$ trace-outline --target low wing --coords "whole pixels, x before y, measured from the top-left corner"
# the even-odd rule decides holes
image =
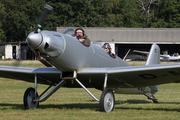
[[[133,52],[144,54],[148,55],[150,53],[146,51],[144,51],[134,50]],[[171,57],[168,55],[160,55],[160,57],[167,58]]]
[[[61,71],[59,69],[53,68],[35,68],[25,67],[9,66],[0,66],[0,77],[15,79],[24,81],[31,82],[33,83],[34,81],[35,75],[36,75],[38,79],[38,83],[47,84],[52,84],[56,83],[61,80],[60,79]]]
[[[105,76],[106,73],[108,76],[108,86],[112,87],[114,88],[120,86],[121,84],[124,85],[120,87],[142,87],[156,85],[170,83],[176,83],[180,82],[180,64],[168,64],[166,65],[162,64],[158,64],[160,65],[141,66],[120,67],[108,68],[85,68],[78,72],[79,75],[85,75],[90,77],[90,80],[91,79],[95,81],[96,78],[99,78],[96,80],[97,82],[101,75],[101,78]],[[96,77],[91,77],[89,76],[94,76]],[[103,84],[103,81],[100,83]]]
[[[159,56],[165,58],[166,59],[171,57],[168,55],[161,55]]]
[[[133,50],[133,52],[144,54],[147,54],[148,56],[149,52],[145,51]]]
[[[168,64],[166,65],[162,64],[158,64],[160,65],[139,66],[118,67],[106,68],[85,68],[77,72],[77,76],[82,82],[87,79],[86,83],[96,88],[101,89],[100,87],[102,87],[104,83],[105,74],[109,75],[108,76],[108,86],[114,88],[118,87],[122,85],[121,87],[140,87],[156,85],[170,83],[176,83],[180,82],[180,64]],[[10,78],[14,79],[21,80],[34,83],[34,76],[37,75],[38,81],[38,83],[47,84],[54,84],[58,83],[61,79],[60,78],[62,72],[59,69],[55,68],[33,68],[25,67],[5,66],[0,66],[0,77]]]
[[[133,52],[144,54],[148,55],[150,53],[145,51],[134,50]],[[169,59],[171,57],[168,55],[161,55],[160,53],[160,58],[163,59]]]

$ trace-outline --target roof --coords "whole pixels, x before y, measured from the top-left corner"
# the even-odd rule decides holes
[[[99,27],[101,28],[95,27],[82,27],[85,31],[85,32],[91,40],[92,42],[97,40],[101,40],[105,42],[125,43],[141,43],[150,44],[155,42],[159,44],[180,44],[180,39],[179,41],[180,35],[180,28],[107,28]],[[74,27],[57,27],[57,31],[61,32],[68,28],[72,28],[77,29]]]

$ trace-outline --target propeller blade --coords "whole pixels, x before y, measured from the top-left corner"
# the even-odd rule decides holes
[[[44,22],[47,16],[53,8],[54,7],[49,6],[51,5],[45,4],[44,9],[41,14],[38,20],[37,25],[35,31],[35,33],[38,33],[38,29],[41,29]]]

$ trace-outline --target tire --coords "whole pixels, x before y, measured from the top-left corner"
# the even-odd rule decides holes
[[[112,90],[108,88],[107,88],[102,92],[100,100],[100,109],[105,112],[109,112],[113,111],[115,102],[115,99],[114,94]]]
[[[23,100],[24,104],[24,108],[27,109],[34,109],[38,108],[39,104],[39,102],[38,101],[34,102],[33,100],[36,98],[38,98],[38,96],[37,91],[35,96],[35,89],[33,88],[29,88],[25,91],[24,95],[24,99]]]

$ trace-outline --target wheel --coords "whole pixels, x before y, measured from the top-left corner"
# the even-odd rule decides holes
[[[113,111],[115,102],[115,99],[114,94],[112,90],[108,88],[107,88],[102,92],[100,100],[100,109],[105,112],[109,112]]]
[[[35,89],[33,88],[29,88],[25,91],[24,96],[24,100],[23,98],[24,102],[23,100],[24,104],[24,108],[27,109],[34,109],[38,107],[39,106],[39,102],[35,101],[37,102],[33,101],[35,98],[39,98],[38,97],[37,91],[35,96]]]
[[[159,103],[158,100],[152,100],[154,104],[155,103]]]

